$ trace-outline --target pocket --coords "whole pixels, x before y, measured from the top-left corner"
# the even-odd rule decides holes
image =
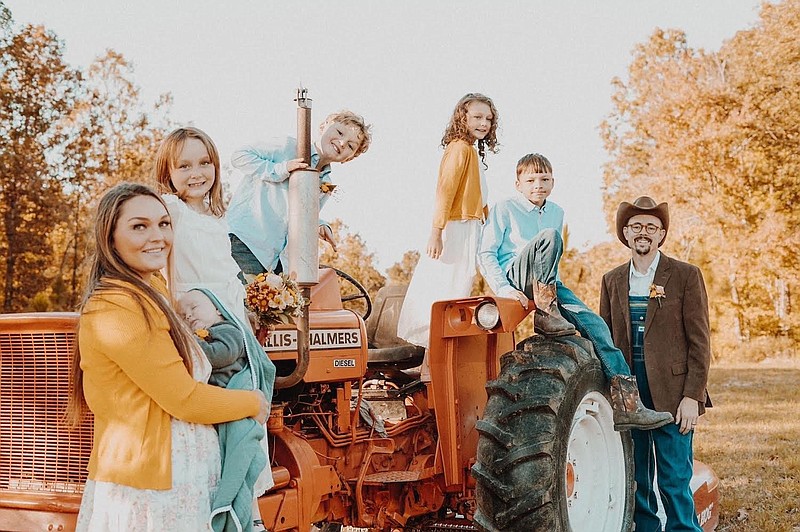
[[[680,375],[688,373],[688,367],[687,363],[683,362],[672,364],[671,368],[673,375]]]

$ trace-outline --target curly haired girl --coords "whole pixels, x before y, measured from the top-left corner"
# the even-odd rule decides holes
[[[469,296],[476,271],[476,255],[481,226],[488,213],[486,205],[487,192],[483,170],[487,168],[484,160],[486,148],[496,154],[498,144],[496,136],[498,113],[491,99],[479,93],[468,93],[460,99],[446,128],[441,143],[445,150],[440,164],[432,226],[426,249],[427,256],[421,258],[408,289],[398,324],[398,336],[413,344],[428,347],[430,311],[433,301]],[[428,380],[427,356],[421,370],[421,379]]]

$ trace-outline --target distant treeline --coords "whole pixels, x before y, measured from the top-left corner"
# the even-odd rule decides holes
[[[672,222],[663,252],[702,267],[710,297],[715,357],[757,358],[777,353],[794,354],[800,336],[797,313],[793,313],[792,294],[798,290],[800,233],[800,78],[800,0],[763,5],[758,25],[733,35],[716,53],[690,47],[683,32],[658,30],[635,49],[626,79],[615,79],[610,113],[600,129],[609,157],[604,173],[604,204],[611,234],[617,205],[645,194],[669,203]],[[40,26],[18,26],[0,0],[0,262],[3,312],[74,309],[79,302],[85,273],[92,208],[105,189],[121,180],[149,181],[150,166],[157,144],[172,125],[169,118],[172,97],[164,95],[155,102],[142,102],[132,68],[122,55],[110,50],[83,70],[65,63],[62,44],[54,33]],[[627,249],[615,241],[580,252],[567,246],[560,275],[591,306],[597,306],[601,274],[628,259]],[[322,259],[352,274],[373,294],[388,280],[373,267],[373,256],[358,235],[344,234],[345,227],[338,223],[339,256],[324,255]],[[419,255],[410,251],[386,272],[391,282],[408,281]],[[486,290],[478,280],[475,291]]]

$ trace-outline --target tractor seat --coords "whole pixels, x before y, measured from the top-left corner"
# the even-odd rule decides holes
[[[373,303],[373,311],[366,323],[368,342],[368,366],[373,369],[385,368],[402,369],[409,369],[420,365],[424,357],[425,347],[413,345],[397,337],[397,328],[400,312],[408,285],[391,284],[381,288],[378,292]]]

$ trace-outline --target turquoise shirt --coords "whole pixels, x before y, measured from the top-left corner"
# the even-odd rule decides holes
[[[548,199],[540,209],[521,194],[517,194],[512,197],[497,203],[492,208],[483,229],[478,252],[478,262],[481,273],[494,293],[499,296],[506,297],[516,291],[510,283],[506,275],[511,262],[525,245],[529,242],[543,229],[554,229],[561,234],[564,217],[564,210]]]
[[[232,157],[232,166],[242,172],[243,178],[234,194],[227,212],[227,219],[230,231],[235,235],[247,246],[265,268],[273,272],[286,247],[288,232],[288,195],[289,173],[287,169],[288,160],[297,159],[296,152],[297,140],[291,137],[280,137],[268,142],[247,146],[235,152]],[[326,165],[320,171],[320,183],[330,183],[330,166]],[[320,158],[313,144],[311,150],[311,168],[316,167]],[[331,194],[321,194],[320,210]]]

